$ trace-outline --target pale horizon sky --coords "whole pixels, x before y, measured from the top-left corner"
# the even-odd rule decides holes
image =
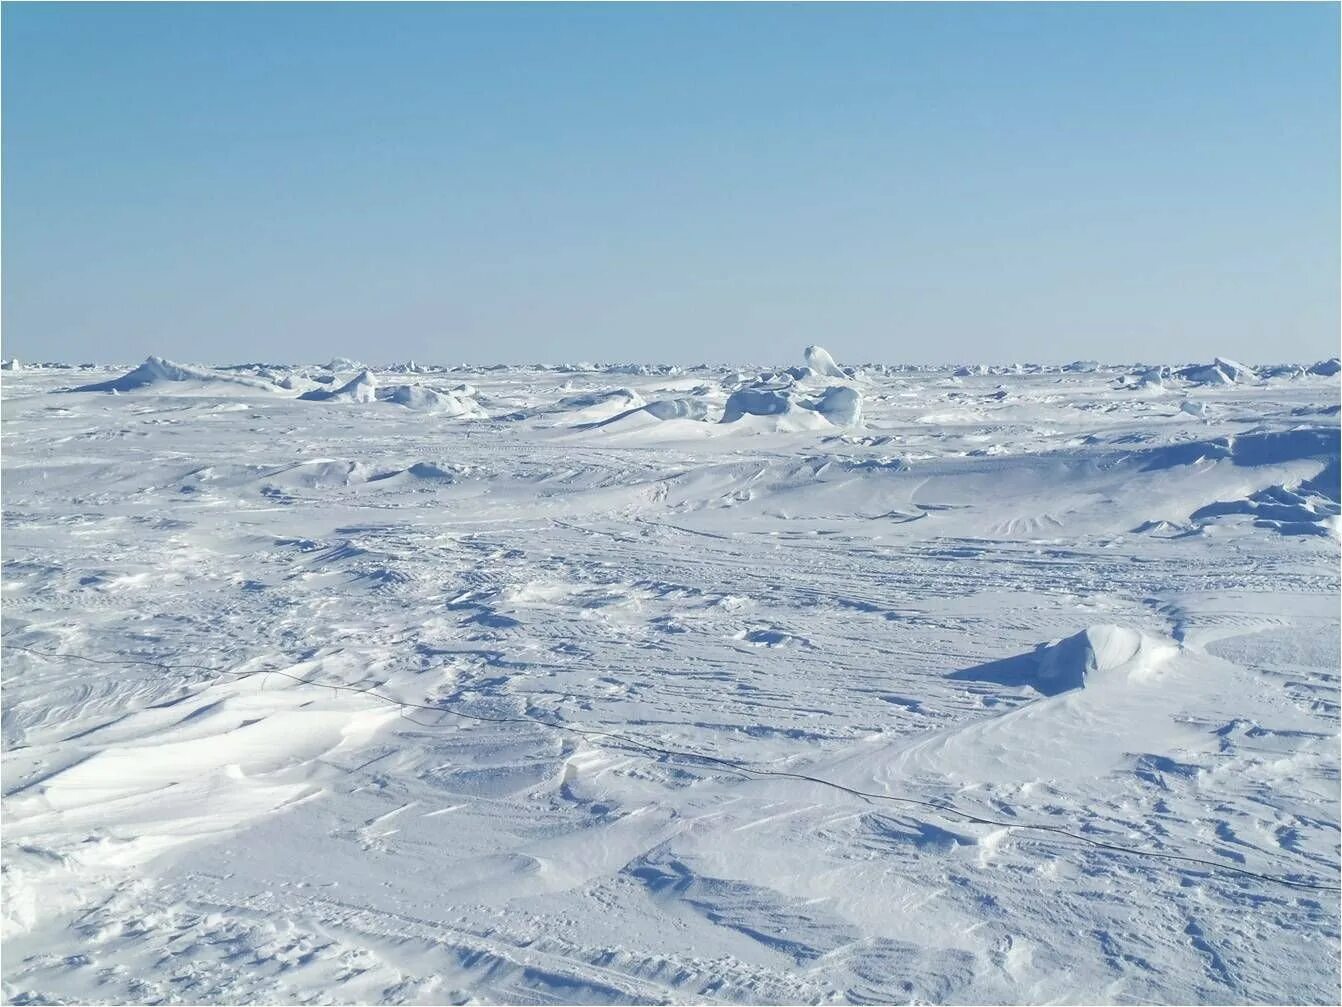
[[[107,4],[5,4],[3,23],[3,354],[21,359],[135,361],[151,353],[188,361],[364,359],[462,363],[546,361],[797,362],[806,343],[820,343],[842,361],[1194,361],[1220,354],[1249,362],[1310,361],[1339,352],[1339,7],[1335,4],[939,4],[845,5]]]

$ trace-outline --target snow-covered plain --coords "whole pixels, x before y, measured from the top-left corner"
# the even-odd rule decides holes
[[[3,992],[10,1002],[1337,1002],[1339,989],[1338,381],[1336,364],[1251,369],[1227,360],[1173,367],[843,368],[816,346],[779,369],[538,367],[483,369],[247,366],[220,371],[152,359],[138,368],[7,367],[3,385]]]

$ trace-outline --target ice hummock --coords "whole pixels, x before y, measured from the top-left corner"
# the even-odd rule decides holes
[[[453,417],[474,418],[484,417],[485,411],[470,396],[421,385],[398,385],[376,390],[377,399],[404,406],[411,409]]]
[[[142,364],[118,378],[76,387],[69,390],[75,392],[131,392],[169,383],[224,384],[276,392],[277,386],[273,383],[262,379],[227,373],[207,368],[176,363],[151,354]]]
[[[1217,356],[1211,364],[1185,367],[1175,372],[1178,376],[1191,383],[1198,384],[1216,384],[1227,385],[1257,380],[1258,376],[1253,369],[1230,359]]]
[[[373,402],[376,398],[377,382],[371,371],[363,370],[357,376],[335,390],[315,389],[297,396],[300,400],[315,401]]]
[[[721,423],[734,423],[746,416],[784,417],[792,421],[783,426],[811,427],[815,418],[822,418],[832,425],[842,427],[857,426],[861,421],[862,394],[849,384],[815,387],[817,379],[837,377],[850,381],[850,375],[836,364],[830,354],[821,347],[812,345],[804,349],[805,366],[760,374],[753,383],[735,389],[726,400]]]
[[[805,365],[817,374],[826,377],[848,378],[847,373],[837,365],[830,353],[822,347],[815,345],[805,347],[804,354]]]

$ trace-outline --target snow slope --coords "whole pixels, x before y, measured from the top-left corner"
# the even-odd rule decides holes
[[[403,364],[353,377],[262,365],[217,371],[160,362],[84,375],[108,395],[69,395],[69,371],[30,364],[6,374],[3,386],[3,993],[10,1002],[747,1002],[1336,1002],[1339,979],[1338,377],[1327,368],[1222,368],[1229,382],[1180,366],[846,367],[813,348],[805,368],[685,368],[629,364],[467,369]]]

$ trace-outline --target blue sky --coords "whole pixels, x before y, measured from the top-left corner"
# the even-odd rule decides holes
[[[1332,4],[852,5],[7,4],[3,9],[3,334],[5,354],[30,359],[136,360],[149,353],[200,361],[327,359],[335,353],[374,361],[795,360],[804,344],[819,341],[844,360],[931,361],[997,360],[1313,359],[1337,352],[1339,315],[1338,7]]]

